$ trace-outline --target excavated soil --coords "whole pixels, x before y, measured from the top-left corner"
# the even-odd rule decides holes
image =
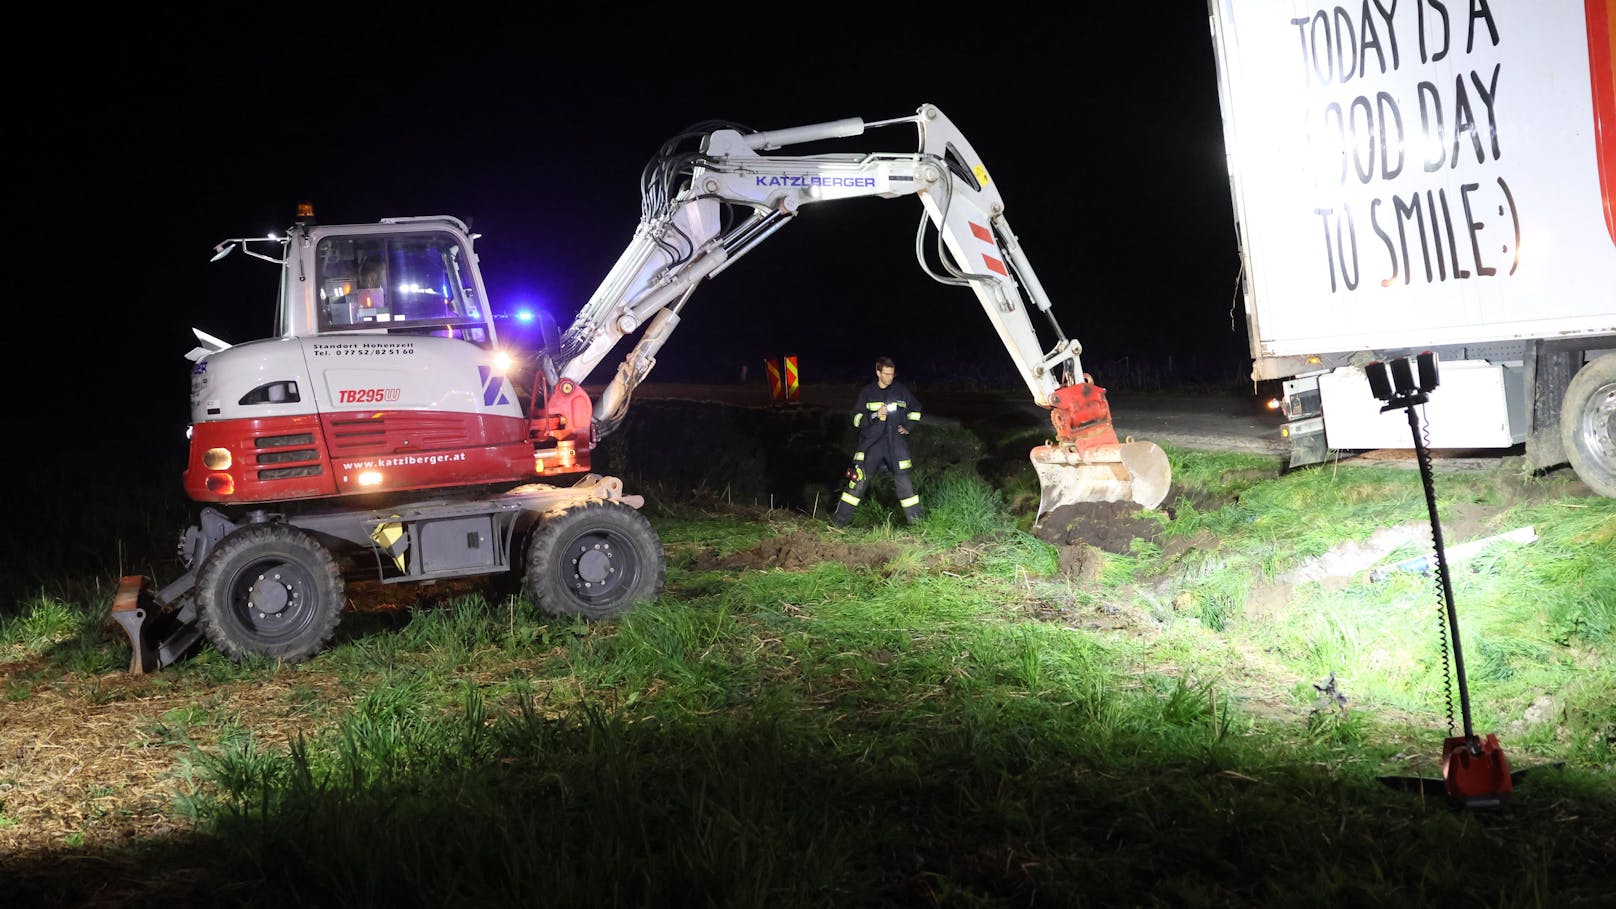
[[[1085,544],[1107,552],[1126,555],[1135,540],[1153,541],[1161,532],[1164,525],[1132,502],[1071,503],[1057,507],[1033,527],[1034,534],[1051,545],[1069,547]]]
[[[765,539],[746,549],[722,553],[711,547],[700,548],[690,559],[689,568],[698,571],[720,570],[731,571],[780,569],[785,570],[803,570],[829,561],[854,567],[879,570],[903,551],[897,544],[882,542],[843,542],[823,539],[806,534],[792,533]]]

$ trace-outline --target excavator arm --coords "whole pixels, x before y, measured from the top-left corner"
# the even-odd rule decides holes
[[[701,281],[714,277],[785,225],[806,205],[857,198],[917,196],[924,209],[915,242],[916,260],[935,281],[971,288],[1036,403],[1050,410],[1057,439],[1031,452],[1043,486],[1040,520],[1061,505],[1084,501],[1132,501],[1151,509],[1166,495],[1170,470],[1165,455],[1152,443],[1120,443],[1111,426],[1104,390],[1091,383],[1080,366],[1081,345],[1061,331],[1046,293],[1006,219],[1000,191],[968,141],[938,108],[923,104],[915,115],[870,123],[854,118],[773,131],[753,131],[728,123],[699,124],[665,143],[642,176],[642,217],[631,242],[563,336],[549,371],[548,426],[578,425],[582,381],[630,334],[640,337],[592,408],[589,444],[611,432],[625,416],[634,388],[654,369],[657,354],[679,323],[680,312]],[[765,154],[786,146],[859,136],[871,129],[912,125],[919,135],[915,151],[786,156]],[[1030,314],[1037,309],[1053,339],[1042,343]],[[935,268],[925,254],[928,236],[936,243]]]

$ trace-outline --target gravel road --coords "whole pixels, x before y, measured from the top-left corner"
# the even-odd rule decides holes
[[[1195,450],[1227,451],[1284,456],[1288,449],[1281,432],[1282,416],[1265,409],[1258,397],[1238,394],[1127,393],[1107,392],[1117,435]],[[962,420],[998,413],[1021,412],[1030,422],[1045,423],[1049,418],[1024,389],[997,391],[966,391],[915,387],[930,420]],[[760,384],[710,385],[648,382],[635,391],[635,399],[659,398],[708,401],[745,406],[770,406],[767,389]],[[1497,450],[1433,450],[1433,465],[1439,469],[1513,469],[1524,460],[1522,446]],[[857,390],[856,384],[822,383],[802,387],[799,406],[841,410],[849,407]],[[1418,468],[1411,449],[1343,453],[1339,463]],[[599,387],[585,389],[598,396]]]
[[[1123,395],[1108,393],[1115,428],[1120,436],[1198,449],[1280,454],[1285,451],[1278,416],[1262,410],[1256,398],[1231,395]],[[1047,423],[1048,415],[1023,388],[1002,392],[942,390],[916,386],[914,390],[924,403],[928,419],[967,419],[995,412],[1019,411],[1036,424]],[[746,406],[769,406],[766,388],[752,385],[706,385],[647,382],[634,392],[635,400],[660,398],[709,401]],[[850,407],[858,387],[824,384],[801,389],[800,405],[838,410]],[[592,394],[598,394],[598,388],[585,388]]]

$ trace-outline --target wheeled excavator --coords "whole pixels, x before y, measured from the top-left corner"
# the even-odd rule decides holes
[[[725,122],[700,123],[664,142],[642,173],[642,212],[631,242],[565,331],[552,333],[525,370],[502,349],[468,226],[451,216],[398,217],[365,224],[324,225],[303,205],[286,235],[229,239],[214,247],[216,261],[237,249],[281,268],[276,336],[234,345],[199,330],[192,360],[188,459],[182,485],[199,512],[178,543],[184,575],[158,588],[141,575],[122,578],[110,613],[130,639],[134,674],[170,666],[203,638],[229,658],[307,659],[325,647],[345,607],[345,581],[363,577],[390,584],[513,572],[534,604],[546,613],[603,620],[660,595],[665,571],[661,541],[620,479],[591,472],[591,453],[621,422],[693,293],[813,204],[860,198],[916,196],[923,205],[915,257],[935,281],[972,290],[1036,402],[1049,411],[1055,437],[1030,453],[1042,486],[1039,519],[1070,503],[1130,501],[1151,510],[1165,498],[1171,475],[1166,455],[1154,443],[1118,440],[1104,392],[1081,368],[1079,342],[1060,331],[1047,296],[1008,222],[998,187],[968,141],[937,107],[926,103],[910,116],[870,122],[856,118],[760,132]],[[911,151],[775,155],[777,149],[906,126],[919,136]],[[596,399],[583,386],[598,365],[630,337],[639,338]],[[1054,337],[1045,347],[1031,318],[1036,309]]]

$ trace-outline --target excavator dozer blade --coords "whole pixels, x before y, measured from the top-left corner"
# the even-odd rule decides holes
[[[190,607],[174,610],[162,607],[143,576],[126,576],[121,579],[108,617],[120,626],[131,644],[130,674],[138,675],[154,672],[175,662],[202,634]]]
[[[1146,509],[1154,509],[1165,499],[1171,483],[1171,468],[1165,452],[1154,443],[1131,441],[1096,445],[1081,449],[1066,445],[1043,445],[1032,449],[1031,458],[1040,481],[1041,493],[1036,523],[1041,524],[1051,513],[1064,506],[1100,502],[1132,502]]]
[[[109,617],[119,625],[129,640],[131,647],[130,673],[137,676],[158,669],[155,642],[163,624],[163,612],[152,599],[144,578],[140,576],[126,576],[121,579]]]

